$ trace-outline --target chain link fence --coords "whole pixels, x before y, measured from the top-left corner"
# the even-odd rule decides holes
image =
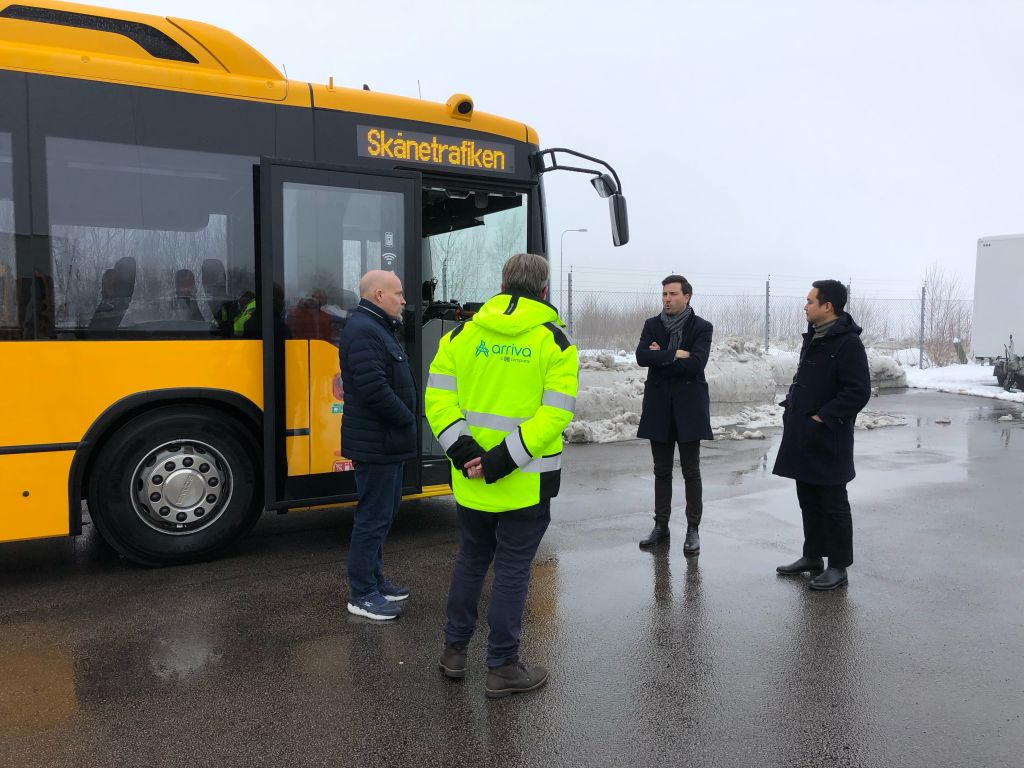
[[[867,346],[886,351],[924,349],[924,361],[937,365],[966,360],[970,349],[970,331],[973,302],[959,299],[929,302],[925,291],[920,296],[903,298],[875,298],[852,295],[846,309],[863,329],[862,338]],[[697,294],[691,303],[696,313],[714,324],[717,339],[732,336],[755,340],[765,347],[797,348],[807,327],[803,311],[806,296],[775,296],[768,290],[761,294]],[[601,349],[634,350],[645,320],[661,312],[660,294],[585,290],[575,290],[568,295],[564,315],[579,349]]]

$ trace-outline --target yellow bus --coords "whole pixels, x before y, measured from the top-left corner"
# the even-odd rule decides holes
[[[339,444],[345,397],[339,379],[338,337],[356,303],[359,277],[370,268],[393,269],[407,287],[404,342],[417,371],[425,372],[440,337],[495,291],[504,259],[517,251],[547,252],[542,175],[556,168],[585,173],[609,205],[615,244],[628,240],[625,203],[616,172],[601,160],[564,149],[540,150],[535,130],[520,122],[477,112],[471,97],[457,93],[443,104],[348,88],[290,81],[252,47],[224,30],[199,22],[66,3],[25,1],[0,8],[0,541],[81,534],[85,510],[102,537],[127,558],[148,565],[208,556],[248,530],[263,512],[349,502],[355,498],[354,473]],[[407,496],[448,493],[449,463],[424,425],[419,460],[407,462],[403,490]]]

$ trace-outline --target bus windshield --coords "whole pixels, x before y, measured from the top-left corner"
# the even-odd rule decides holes
[[[433,293],[434,302],[454,302],[462,306],[484,302],[500,290],[502,264],[511,256],[527,250],[527,197],[526,193],[424,188],[423,225],[423,276],[425,281],[436,281]]]

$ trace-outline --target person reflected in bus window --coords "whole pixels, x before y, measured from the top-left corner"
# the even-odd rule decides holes
[[[331,341],[332,337],[332,316],[325,311],[325,306],[328,302],[326,293],[322,289],[318,288],[312,291],[310,296],[299,300],[295,307],[288,313],[288,319],[287,323],[293,338],[312,339]]]
[[[256,326],[256,299],[253,292],[247,290],[242,293],[235,305],[233,314],[230,320],[232,331],[232,335],[236,338],[256,338],[258,334]],[[230,307],[224,306],[230,311]]]
[[[181,269],[176,271],[174,279],[175,283],[175,295],[172,307],[172,315],[174,320],[191,321],[204,321],[204,317],[196,299],[196,280],[193,272],[188,269]]]
[[[100,300],[88,325],[88,331],[102,331],[116,329],[119,325],[122,314],[117,307],[116,296],[116,271],[111,267],[103,272],[101,280],[101,295]]]

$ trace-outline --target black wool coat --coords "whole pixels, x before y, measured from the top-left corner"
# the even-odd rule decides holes
[[[711,323],[699,317],[694,313],[685,324],[679,348],[690,352],[689,358],[675,360],[675,348],[669,348],[669,334],[659,316],[646,320],[636,352],[638,365],[650,368],[645,384],[641,417],[637,436],[660,442],[687,442],[713,439],[710,421],[710,401],[708,387],[704,372],[711,350],[713,327]],[[648,348],[652,342],[657,342],[662,349],[655,351]]]
[[[363,299],[347,322],[341,336],[339,356],[345,402],[341,430],[341,451],[344,456],[355,461],[378,464],[395,463],[416,457],[418,394],[407,354],[393,335],[399,324],[386,316],[380,308]]]
[[[773,470],[774,474],[815,485],[843,485],[855,477],[853,453],[855,418],[869,401],[871,392],[870,373],[864,346],[860,338],[861,329],[845,311],[821,339],[815,340],[812,325],[804,335],[799,364],[787,397],[781,404],[785,409],[783,417],[783,437]],[[817,414],[822,424],[811,418]]]

